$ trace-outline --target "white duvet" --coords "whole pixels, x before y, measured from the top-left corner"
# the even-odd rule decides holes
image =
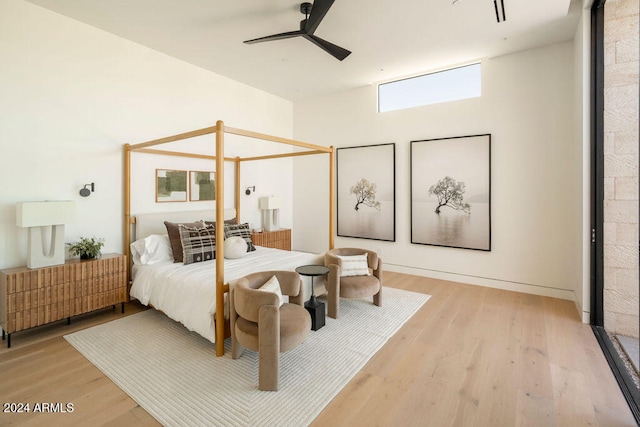
[[[152,265],[134,265],[132,274],[133,282],[130,292],[131,297],[138,299],[144,305],[151,305],[174,320],[211,341],[215,343],[215,334],[214,317],[216,305],[216,273],[215,260],[185,265],[181,263],[165,262]],[[249,273],[268,270],[295,270],[296,267],[309,264],[322,264],[323,260],[322,255],[260,247],[256,251],[247,253],[244,257],[237,259],[225,259],[224,282],[230,284]],[[309,290],[306,294],[311,295]]]

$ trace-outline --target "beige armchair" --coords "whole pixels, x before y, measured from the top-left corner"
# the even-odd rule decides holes
[[[230,322],[232,342],[232,359],[240,358],[243,348],[259,352],[259,390],[277,390],[279,378],[279,353],[293,349],[302,343],[310,333],[311,323],[310,315],[303,306],[304,300],[300,276],[295,271],[266,271],[248,275],[238,280],[230,290]],[[280,306],[278,297],[275,293],[257,290],[274,275],[277,277],[282,294],[289,296],[289,302]]]
[[[325,252],[325,265],[331,270],[328,274],[326,287],[328,296],[328,315],[333,318],[338,318],[339,310],[339,298],[354,299],[358,299],[373,296],[373,303],[377,306],[382,306],[382,261],[376,252],[364,249],[354,248],[337,248]],[[339,256],[351,256],[364,254],[367,253],[367,262],[370,275],[342,276],[342,262]]]

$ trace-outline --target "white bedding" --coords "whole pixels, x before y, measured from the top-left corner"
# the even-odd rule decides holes
[[[132,273],[133,283],[129,294],[145,305],[152,305],[189,329],[215,343],[214,317],[216,304],[215,260],[186,265],[182,263],[166,262],[150,265],[134,265]],[[225,282],[231,284],[245,275],[253,272],[269,270],[294,270],[298,266],[310,264],[322,264],[323,259],[322,255],[301,252],[287,251],[256,246],[256,251],[247,253],[244,257],[237,259],[225,259]],[[305,294],[310,296],[310,288]]]

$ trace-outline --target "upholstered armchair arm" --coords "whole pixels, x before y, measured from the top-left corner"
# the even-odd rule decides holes
[[[375,251],[365,250],[365,251],[368,255],[367,254],[367,259],[369,268],[374,271],[379,270],[380,268],[381,261],[378,255]]]
[[[324,265],[328,267],[333,264],[341,268],[342,264],[341,259],[327,252],[328,253],[325,253]]]
[[[229,307],[230,327],[230,331],[232,339],[232,358],[237,359],[242,352],[242,348],[237,342],[235,331],[235,325],[238,315],[235,309],[235,304],[233,303],[235,295],[235,287],[231,285],[229,292],[229,300],[230,302]]]
[[[279,349],[279,345],[280,335],[279,330],[280,326],[280,313],[278,305],[266,305],[259,308],[259,318],[258,322],[259,328],[260,345],[264,347],[264,342],[273,343],[277,344],[277,348]]]
[[[340,283],[341,267],[337,264],[328,264],[329,272],[327,276],[326,283],[327,289],[331,288],[339,291]]]
[[[373,269],[373,274],[380,282],[382,285],[382,260],[380,257],[376,257],[377,259],[377,263],[376,268]]]
[[[337,318],[337,313],[339,301],[340,293],[340,279],[341,269],[340,265],[336,264],[328,264],[329,272],[327,276],[326,284],[328,303],[328,315],[333,318]]]
[[[280,312],[278,304],[274,305],[265,305],[259,308],[258,334],[259,340],[259,384],[270,385],[270,387],[266,387],[263,389],[277,390],[278,386],[279,359],[280,347]]]
[[[324,265],[329,268],[330,271],[326,277],[326,282],[325,286],[327,290],[331,289],[339,292],[340,284],[340,280],[342,268],[342,260],[338,257],[331,254],[329,252],[325,253]]]
[[[304,305],[305,297],[303,290],[301,278],[298,276],[297,280],[297,284],[298,290],[295,295],[291,295],[294,293],[286,293],[289,297],[289,303],[296,304],[302,306]],[[284,290],[282,294],[285,294]]]

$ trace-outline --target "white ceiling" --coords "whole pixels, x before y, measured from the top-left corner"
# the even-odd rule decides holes
[[[580,0],[504,0],[506,21],[497,23],[493,0],[336,0],[314,34],[353,52],[342,63],[301,37],[250,45],[241,43],[245,40],[298,29],[303,16],[299,11],[300,0],[29,0],[33,3],[211,71],[293,101],[344,90],[549,44],[573,39],[579,16]]]

